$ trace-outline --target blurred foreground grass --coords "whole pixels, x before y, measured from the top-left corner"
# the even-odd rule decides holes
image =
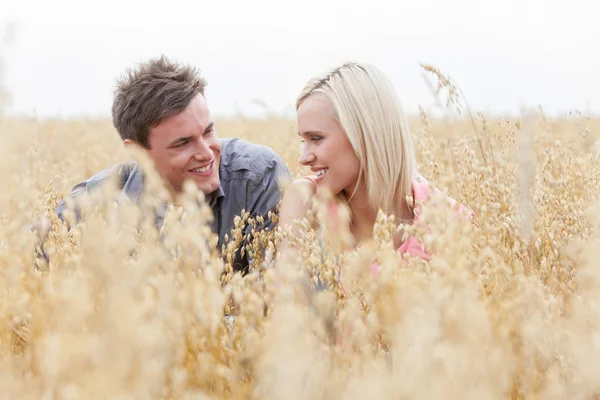
[[[128,157],[109,121],[70,121],[0,120],[0,243],[0,384],[3,398],[326,398],[465,399],[502,398],[589,399],[600,393],[600,312],[600,282],[598,232],[599,163],[597,157],[600,120],[577,117],[549,119],[539,112],[526,119],[476,120],[477,136],[471,121],[413,119],[411,124],[420,172],[432,183],[475,211],[479,230],[452,221],[450,212],[425,210],[423,218],[430,223],[431,232],[416,232],[436,254],[429,263],[418,260],[403,261],[389,248],[390,222],[381,218],[372,242],[351,254],[341,254],[333,247],[320,247],[311,231],[296,239],[300,257],[287,259],[279,277],[270,268],[281,233],[267,232],[255,241],[268,251],[257,255],[255,271],[244,278],[222,272],[228,270],[211,245],[207,209],[195,206],[193,191],[181,208],[171,210],[163,243],[151,225],[151,217],[125,206],[113,207],[109,191],[101,194],[98,208],[90,208],[84,223],[69,233],[56,222],[49,245],[54,261],[40,271],[33,268],[33,237],[24,230],[37,216],[46,215],[76,182]],[[295,163],[300,149],[294,121],[282,119],[248,120],[238,119],[215,121],[220,137],[238,137],[270,146],[284,158],[293,174],[306,173]],[[343,267],[345,294],[338,288],[316,294],[303,291],[298,272],[305,269],[329,282]],[[376,259],[383,266],[378,278],[371,277],[368,266]],[[223,317],[225,311],[238,315],[230,327]]]

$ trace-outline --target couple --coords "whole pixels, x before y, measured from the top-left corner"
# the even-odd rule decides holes
[[[430,189],[428,183],[417,173],[413,147],[404,113],[392,85],[378,69],[366,64],[347,63],[309,81],[296,101],[298,133],[304,145],[299,163],[311,167],[314,175],[291,182],[282,198],[283,182],[292,178],[282,159],[268,147],[249,143],[239,139],[219,139],[204,94],[206,83],[192,66],[177,64],[163,57],[150,60],[129,71],[119,82],[112,109],[113,122],[125,145],[146,151],[173,197],[181,192],[185,181],[192,180],[203,193],[213,213],[213,231],[218,235],[220,247],[234,224],[234,217],[246,210],[254,217],[262,215],[265,221],[263,227],[273,227],[267,216],[279,206],[279,225],[289,225],[306,211],[307,203],[298,193],[305,189],[315,195],[324,190],[344,199],[351,213],[350,231],[358,243],[371,237],[378,209],[396,215],[398,219],[410,223],[416,218],[413,205],[405,199],[412,194],[416,200],[425,200]],[[134,162],[123,162],[103,171],[74,187],[69,197],[74,198],[93,189],[115,174],[119,176],[119,189],[130,198],[139,199],[143,192],[144,180],[140,165]],[[399,237],[396,244],[400,251],[429,258],[414,238],[402,242]],[[233,266],[235,270],[244,271],[248,265],[248,257],[238,254]],[[63,217],[66,204],[63,200],[56,210],[59,217]]]

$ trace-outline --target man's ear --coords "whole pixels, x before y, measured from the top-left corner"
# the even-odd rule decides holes
[[[147,157],[147,149],[146,149],[141,145],[137,142],[128,138],[123,140],[123,143],[125,147],[132,155],[137,156],[135,155],[141,156],[142,154]]]
[[[134,149],[139,150],[139,146],[140,147],[138,143],[128,138],[127,138],[123,140],[124,145],[127,149],[134,150]]]

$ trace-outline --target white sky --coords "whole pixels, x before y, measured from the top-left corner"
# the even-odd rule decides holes
[[[488,113],[517,112],[520,106],[542,106],[551,113],[577,109],[586,112],[600,112],[600,26],[597,22],[598,6],[591,0],[504,0],[500,1],[472,0],[362,0],[303,0],[294,2],[279,0],[125,0],[87,1],[75,0],[0,0],[0,30],[9,20],[17,23],[13,44],[0,50],[5,59],[3,82],[12,95],[11,113],[69,117],[76,115],[109,116],[114,79],[127,67],[140,60],[163,53],[174,59],[196,64],[210,83],[207,94],[212,114],[231,114],[237,109],[249,115],[261,111],[250,100],[260,98],[276,111],[292,111],[295,98],[304,83],[314,74],[345,60],[360,60],[374,63],[390,75],[409,111],[416,111],[419,104],[429,107],[433,99],[421,76],[420,62],[432,63],[458,82],[472,108]]]

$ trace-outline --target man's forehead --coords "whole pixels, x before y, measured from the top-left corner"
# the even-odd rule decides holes
[[[179,138],[196,136],[201,135],[207,130],[211,128],[214,124],[209,114],[203,114],[191,113],[186,110],[186,111],[171,117],[165,120],[150,130],[149,137],[150,140],[154,139],[162,141],[171,141]]]

